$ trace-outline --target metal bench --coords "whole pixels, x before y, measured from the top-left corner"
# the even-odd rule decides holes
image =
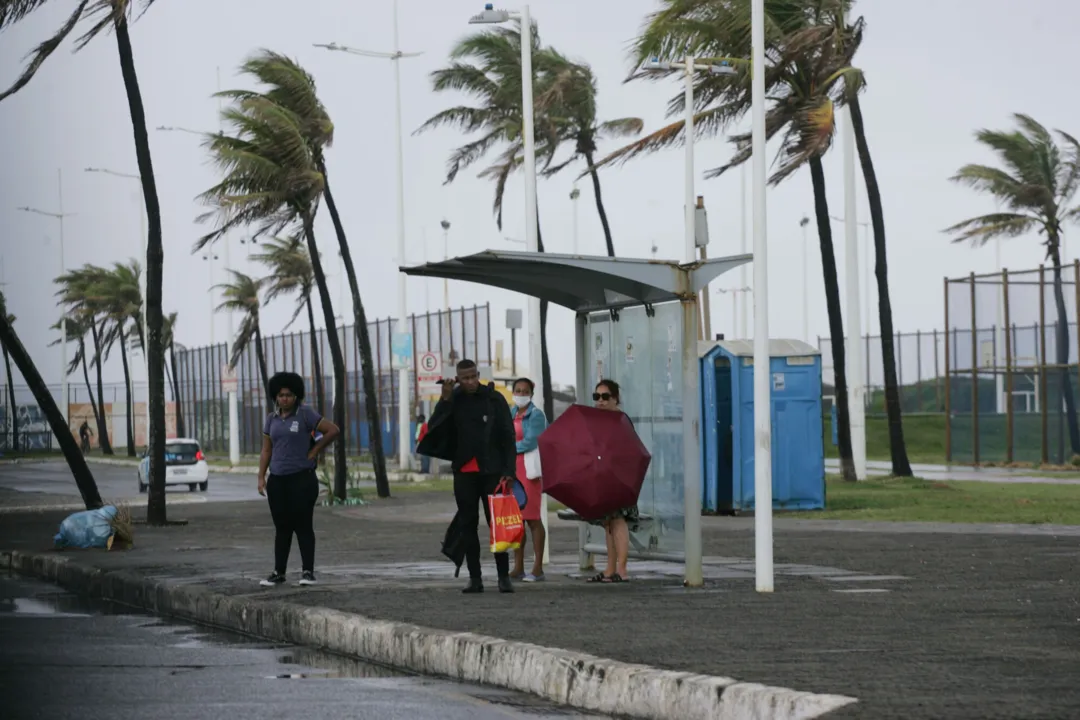
[[[630,534],[631,554],[643,557],[654,556],[659,545],[659,536],[663,530],[663,523],[655,520],[653,516],[645,514],[639,514],[636,520],[628,522],[628,527]],[[595,568],[594,554],[606,552],[606,547],[602,547],[588,544],[588,522],[570,508],[557,511],[557,517],[561,520],[579,523],[578,533],[579,569],[584,570],[590,570]],[[644,533],[649,532],[649,541],[647,546],[635,538],[634,533]]]

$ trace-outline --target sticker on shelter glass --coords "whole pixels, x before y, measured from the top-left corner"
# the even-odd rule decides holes
[[[676,331],[674,324],[669,324],[667,328],[668,346],[668,353],[672,354],[677,352]]]
[[[628,336],[626,340],[625,353],[625,359],[626,363],[631,364],[635,361],[634,355],[633,338]]]

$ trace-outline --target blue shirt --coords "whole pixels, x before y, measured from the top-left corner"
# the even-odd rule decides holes
[[[275,412],[268,415],[264,427],[264,435],[270,438],[272,451],[269,469],[270,474],[278,476],[302,472],[315,469],[315,462],[307,458],[313,439],[312,435],[322,418],[318,412],[306,405],[300,404],[294,412],[286,416]]]

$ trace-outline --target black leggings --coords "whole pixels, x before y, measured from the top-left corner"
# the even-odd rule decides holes
[[[494,492],[500,480],[500,475],[455,472],[453,488],[458,511],[458,516],[465,542],[466,563],[471,578],[479,579],[481,575],[480,550],[481,546],[478,534],[479,510],[481,506],[490,528],[491,521],[487,498]],[[499,577],[509,576],[509,561],[508,554],[504,552],[494,554],[497,573]]]
[[[313,526],[313,515],[319,492],[319,483],[314,470],[278,476],[271,474],[267,481],[267,497],[276,532],[275,539],[275,571],[285,574],[294,532],[299,546],[303,571],[313,571],[315,546],[315,538]]]

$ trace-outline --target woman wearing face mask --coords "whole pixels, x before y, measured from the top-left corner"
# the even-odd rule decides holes
[[[526,455],[537,450],[539,437],[548,425],[543,411],[532,403],[535,386],[529,378],[520,378],[513,383],[513,405],[511,411],[515,432],[517,457],[516,476],[525,488],[527,500],[522,516],[532,536],[534,552],[534,561],[531,574],[524,571],[524,547],[519,547],[515,552],[515,563],[511,573],[511,578],[525,582],[535,582],[544,580],[543,559],[546,535],[541,518],[541,501],[542,487],[541,476],[529,477]]]

